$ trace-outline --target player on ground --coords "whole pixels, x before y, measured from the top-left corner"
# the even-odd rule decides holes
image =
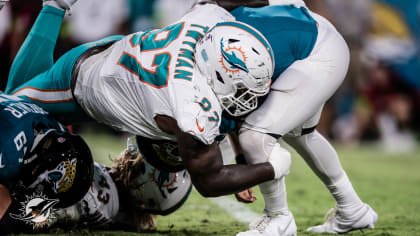
[[[88,147],[80,137],[69,133],[63,126],[52,118],[47,112],[37,105],[27,102],[15,96],[7,95],[0,91],[0,128],[1,132],[0,147],[0,234],[24,232],[34,232],[44,229],[52,219],[51,209],[70,206],[81,199],[88,190],[92,180],[93,168],[93,161]]]
[[[175,172],[168,172],[155,167],[148,163],[145,158],[141,155],[136,144],[131,142],[129,138],[128,147],[114,162],[111,169],[95,162],[95,169],[94,178],[92,186],[82,200],[70,207],[56,211],[54,224],[58,226],[79,224],[90,227],[118,229],[142,232],[156,229],[156,218],[154,214],[163,215],[167,215],[173,212],[183,205],[190,193],[192,188],[191,178],[185,169]],[[158,149],[153,151],[156,156],[162,154]]]
[[[290,156],[289,152],[282,148],[277,141],[280,137],[297,150],[326,186],[336,201],[335,213],[322,225],[308,228],[312,232],[344,233],[356,229],[373,228],[378,216],[373,209],[359,199],[340,163],[337,154],[334,149],[324,137],[316,131],[316,126],[319,120],[323,105],[339,87],[345,77],[349,61],[349,53],[346,43],[330,22],[307,9],[304,2],[300,0],[281,0],[249,1],[217,0],[217,2],[231,11],[238,21],[242,21],[255,27],[266,37],[272,46],[275,57],[275,68],[271,90],[266,100],[258,109],[247,116],[240,132],[239,138],[248,163],[256,163],[265,162],[268,158]],[[296,227],[293,217],[287,206],[284,177],[259,185],[266,204],[262,217],[250,225],[250,231],[237,235],[296,235]],[[265,6],[260,8],[235,7],[240,5],[246,5],[254,7]]]
[[[197,190],[204,196],[216,196],[233,193],[262,182],[281,177],[290,164],[290,158],[281,159],[277,158],[265,163],[247,166],[230,165],[223,166],[221,155],[215,139],[218,134],[221,115],[219,100],[232,111],[237,110],[245,114],[255,108],[257,96],[267,94],[273,69],[273,60],[271,50],[265,39],[251,27],[239,27],[232,34],[216,35],[232,25],[218,25],[208,37],[220,40],[215,49],[219,57],[219,61],[225,68],[220,71],[207,71],[208,63],[216,61],[211,58],[203,59],[206,63],[200,67],[196,66],[194,58],[194,48],[199,39],[216,24],[234,19],[228,12],[218,6],[212,5],[195,8],[178,22],[163,29],[136,33],[126,36],[114,36],[95,42],[82,45],[69,51],[53,65],[52,54],[64,14],[64,9],[69,9],[75,0],[44,1],[44,7],[14,61],[9,76],[7,91],[37,103],[56,116],[59,120],[68,122],[92,119],[106,124],[116,129],[151,139],[176,140],[179,144],[179,152]],[[240,48],[244,54],[238,55],[232,52],[233,48]]]
[[[139,231],[156,229],[156,219],[151,213],[163,215],[169,214],[179,208],[188,197],[192,187],[191,180],[186,170],[170,173],[157,169],[146,162],[139,153],[137,146],[129,145],[130,149],[126,151],[116,160],[113,168],[108,168],[98,163],[94,164],[88,147],[79,136],[73,135],[39,106],[24,101],[20,98],[0,92],[0,128],[1,132],[0,147],[0,203],[0,234],[25,232],[30,233],[43,232],[55,224],[62,226],[69,223],[85,225],[91,227],[113,227],[126,230]]]

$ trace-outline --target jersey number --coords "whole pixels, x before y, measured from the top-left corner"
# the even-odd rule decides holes
[[[141,81],[156,88],[161,88],[167,86],[169,76],[168,69],[171,59],[171,55],[168,51],[164,51],[155,55],[151,65],[151,69],[147,69],[142,63],[138,61],[136,57],[124,51],[118,62],[118,64],[130,72],[138,76]],[[155,30],[138,34],[134,34],[130,40],[131,46],[133,47],[140,46],[140,52],[154,51],[163,49],[169,46],[172,42],[178,38],[183,28],[184,24],[182,21],[181,23],[175,24],[159,30]]]
[[[27,142],[27,140],[24,132],[22,131],[14,138],[14,142],[16,146],[17,151],[20,151],[24,146]]]

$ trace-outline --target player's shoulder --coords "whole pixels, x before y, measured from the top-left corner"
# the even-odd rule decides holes
[[[303,6],[287,5],[271,5],[258,8],[239,7],[231,11],[232,15],[236,18],[236,20],[245,22],[251,25],[257,24],[261,27],[272,27],[272,25],[278,25],[291,24],[295,27],[301,27],[302,24],[312,24],[315,22],[309,13],[307,8],[305,7],[303,2]]]
[[[230,21],[234,20],[234,18],[231,13],[230,13],[223,8],[215,4],[206,4],[202,5],[198,5],[194,7],[186,14],[181,19],[181,21],[185,21],[194,20],[203,24],[207,22],[216,22],[216,23],[220,21]]]

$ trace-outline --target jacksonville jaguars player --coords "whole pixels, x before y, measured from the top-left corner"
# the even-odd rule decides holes
[[[215,139],[218,135],[222,109],[220,103],[233,114],[245,114],[256,107],[258,97],[268,92],[274,65],[271,48],[263,36],[253,28],[241,23],[220,24],[205,37],[210,40],[218,40],[216,47],[209,49],[209,54],[202,53],[204,61],[200,68],[195,62],[194,50],[198,41],[215,25],[233,19],[232,15],[215,4],[194,8],[179,21],[163,29],[136,33],[126,36],[112,36],[95,42],[84,44],[69,51],[53,64],[52,55],[65,11],[70,9],[75,0],[45,0],[43,8],[34,25],[16,57],[10,72],[6,91],[36,103],[52,113],[59,120],[64,122],[85,121],[91,119],[104,123],[116,129],[154,140],[177,140],[183,164],[190,174],[194,186],[203,196],[216,196],[233,193],[263,182],[281,177],[290,164],[290,157],[270,159],[265,163],[250,165],[223,165],[221,154]],[[224,68],[219,70],[208,70],[215,63]],[[237,49],[241,50],[241,54],[233,53]],[[209,58],[217,55],[217,59]]]
[[[252,25],[264,35],[272,46],[275,57],[275,69],[270,92],[264,104],[247,116],[239,134],[240,142],[248,163],[261,163],[274,156],[279,157],[291,155],[276,141],[281,137],[301,155],[326,186],[336,201],[336,206],[333,213],[324,224],[309,228],[310,232],[344,233],[356,229],[373,228],[377,220],[377,214],[371,207],[360,200],[339,161],[336,151],[324,137],[316,131],[323,105],[339,87],[345,77],[349,62],[349,51],[345,42],[330,22],[307,9],[304,2],[300,0],[270,0],[252,1],[216,0],[220,5],[231,11],[237,20]],[[284,178],[259,185],[265,201],[265,208],[262,216],[250,225],[250,230],[237,235],[296,235],[296,227],[292,213],[288,210]],[[238,7],[241,5],[260,8]],[[206,40],[204,44],[212,42]]]
[[[78,224],[93,227],[116,227],[127,230],[141,231],[156,229],[156,220],[153,214],[166,215],[178,209],[188,197],[192,187],[191,179],[185,169],[170,173],[159,169],[149,164],[140,154],[137,145],[131,143],[116,161],[112,169],[93,161],[88,147],[80,137],[72,134],[40,107],[15,96],[0,92],[0,128],[1,132],[0,151],[0,234],[25,232],[30,233],[43,232],[55,225]]]
[[[26,232],[31,233],[44,229],[52,221],[54,209],[70,206],[82,198],[87,191],[92,180],[93,168],[93,161],[88,147],[80,137],[70,134],[68,130],[55,120],[44,110],[35,104],[23,101],[23,99],[0,92],[0,128],[1,132],[0,145],[0,234]]]

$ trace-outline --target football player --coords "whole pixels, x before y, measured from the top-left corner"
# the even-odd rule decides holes
[[[60,209],[55,212],[55,219],[54,224],[61,226],[68,224],[72,225],[79,224],[90,227],[118,229],[141,232],[156,229],[156,215],[167,215],[173,212],[183,205],[190,193],[192,188],[192,184],[191,179],[187,171],[183,168],[178,171],[172,172],[163,170],[164,166],[156,167],[156,162],[153,166],[142,155],[145,149],[141,146],[141,153],[136,144],[129,140],[134,140],[129,138],[127,149],[123,151],[119,157],[115,159],[111,169],[95,162],[93,184],[81,201],[67,208]],[[169,159],[166,157],[172,153],[177,146],[172,146],[171,142],[156,145],[153,150],[148,150],[149,154],[162,156],[160,159]]]
[[[136,33],[126,36],[112,36],[95,42],[84,44],[69,51],[53,64],[52,55],[65,10],[69,10],[75,0],[44,1],[44,6],[34,25],[16,57],[10,72],[6,91],[34,102],[52,113],[61,121],[69,122],[90,120],[91,119],[104,123],[116,129],[154,140],[176,140],[179,145],[179,152],[197,190],[204,196],[216,196],[233,193],[263,182],[281,177],[290,164],[290,157],[271,159],[267,162],[253,165],[232,165],[224,166],[218,146],[214,139],[218,136],[222,110],[221,105],[232,114],[246,114],[256,107],[258,97],[268,92],[273,70],[273,56],[270,46],[260,33],[248,25],[236,22],[225,22],[233,19],[232,15],[222,8],[215,5],[201,6],[193,9],[179,21],[163,29]],[[197,43],[203,36],[210,40],[218,41],[206,52],[202,52],[202,64],[196,64],[194,50]]]
[[[115,227],[135,231],[151,230],[156,228],[156,220],[153,214],[166,215],[178,209],[188,197],[192,187],[191,179],[185,169],[175,172],[166,172],[151,165],[142,158],[136,145],[129,143],[129,148],[116,160],[113,168],[108,168],[98,163],[93,163],[89,148],[79,136],[70,134],[66,128],[56,121],[43,109],[18,97],[0,92],[0,128],[1,132],[0,151],[0,234],[15,233],[32,233],[43,232],[55,224],[64,225],[68,223],[102,227]],[[154,155],[164,155],[160,152]],[[172,147],[167,151],[173,151]]]
[[[268,159],[275,157],[280,158],[291,154],[277,142],[280,137],[297,150],[328,189],[336,201],[336,206],[332,214],[324,224],[309,228],[310,232],[344,233],[356,229],[373,228],[377,220],[377,214],[371,207],[360,200],[339,161],[336,151],[324,137],[316,131],[316,126],[319,121],[323,105],[339,87],[345,77],[349,62],[349,51],[344,40],[331,23],[319,15],[310,11],[302,0],[272,0],[252,1],[216,0],[220,5],[230,10],[237,20],[252,25],[264,35],[272,46],[275,58],[275,69],[270,92],[264,103],[247,117],[239,133],[240,143],[243,149],[247,162],[252,164],[264,162]],[[250,230],[237,235],[296,235],[296,227],[292,213],[288,210],[284,178],[260,184],[260,188],[265,200],[265,207],[263,215],[250,225]],[[238,7],[241,5],[260,8]],[[253,199],[250,194],[247,199]]]
[[[78,136],[70,134],[68,130],[50,116],[47,112],[37,105],[24,101],[20,98],[0,92],[0,128],[1,132],[0,147],[0,234],[25,232],[30,233],[42,230],[50,224],[53,218],[52,211],[57,208],[68,207],[82,198],[88,190],[92,181],[93,169],[93,161],[88,147],[82,139]]]

